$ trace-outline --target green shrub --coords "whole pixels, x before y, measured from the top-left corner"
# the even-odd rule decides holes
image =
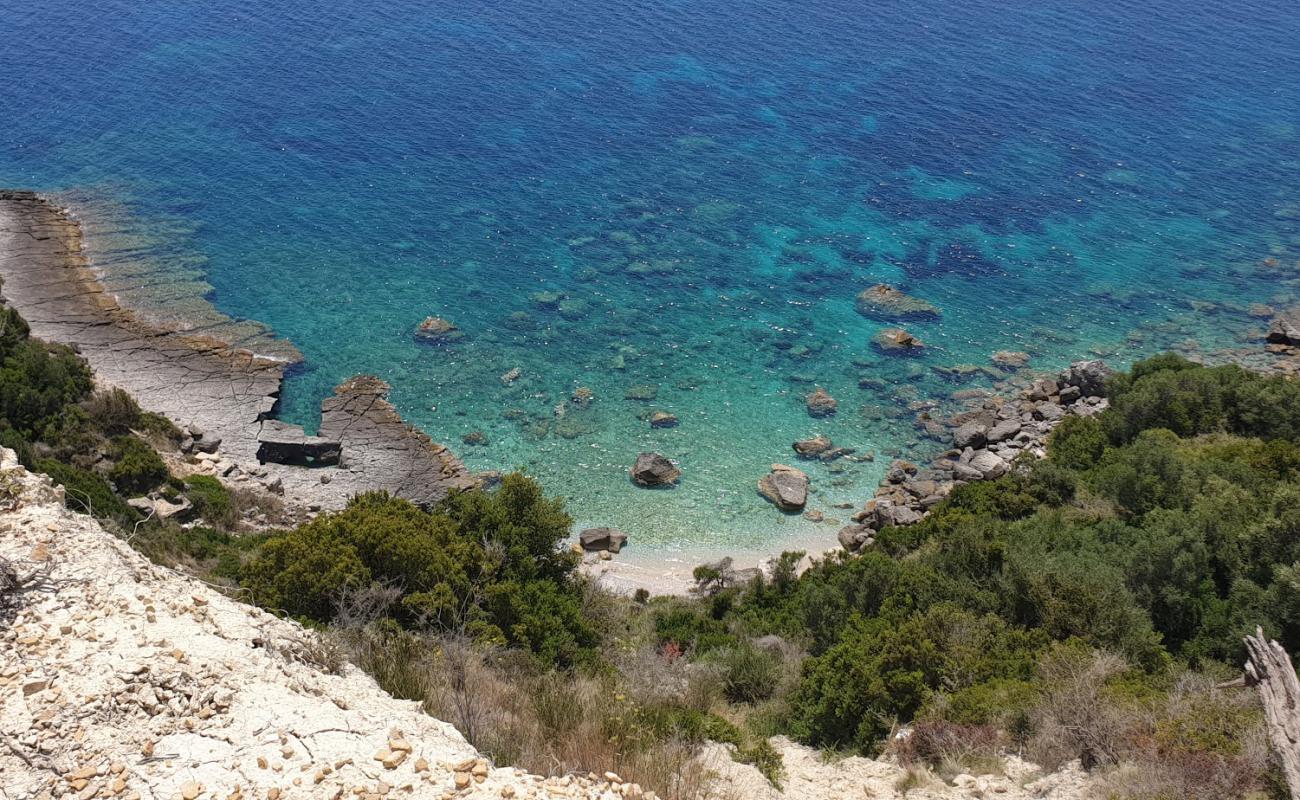
[[[998,677],[1030,677],[1042,639],[1010,627],[993,615],[978,616],[946,602],[895,623],[882,618],[853,620],[838,644],[821,656],[806,661],[793,702],[792,730],[807,743],[873,752],[895,721],[910,720],[938,688],[959,689]]]
[[[53,450],[61,460],[68,461],[79,455],[97,454],[102,440],[88,414],[80,405],[68,404],[48,419],[39,434],[39,440]]]
[[[120,498],[105,479],[96,473],[48,458],[35,460],[34,470],[47,474],[54,482],[65,487],[65,505],[70,509],[102,518],[120,520],[135,520],[140,515]]]
[[[673,601],[656,609],[654,616],[654,628],[659,646],[672,646],[681,651],[688,651],[697,656],[733,645],[737,639],[730,634],[725,623],[705,613],[693,604]]]
[[[108,479],[124,494],[133,495],[143,495],[156,488],[168,478],[167,468],[158,453],[149,445],[135,436],[116,436],[110,443],[110,457],[114,462],[107,474]]]
[[[184,492],[193,505],[197,514],[212,524],[228,528],[238,523],[238,513],[230,492],[216,477],[207,475],[191,475],[185,479]]]
[[[1052,463],[1065,468],[1082,471],[1088,469],[1098,463],[1102,457],[1108,442],[1106,433],[1100,420],[1094,417],[1067,416],[1051,433],[1048,440],[1048,451]]]
[[[535,483],[519,475],[509,475],[496,492],[467,492],[454,496],[431,513],[380,491],[355,496],[343,511],[324,516],[268,542],[257,559],[245,570],[245,582],[259,603],[302,617],[328,622],[340,592],[374,582],[401,587],[402,593],[394,612],[398,622],[406,626],[465,631],[478,642],[526,648],[547,663],[568,667],[591,656],[597,635],[582,613],[581,589],[575,573],[577,558],[559,547],[571,524],[559,501],[546,499]]]
[[[133,398],[124,390],[115,387],[108,390],[97,391],[81,403],[91,422],[105,435],[116,436],[128,433],[137,426],[141,415],[141,410]]]
[[[175,443],[181,442],[185,434],[169,419],[162,415],[150,412],[141,412],[136,423],[141,432],[157,436]]]
[[[768,781],[779,792],[782,788],[782,782],[784,778],[784,765],[782,756],[772,746],[767,739],[758,740],[753,746],[740,748],[733,754],[733,759],[738,762],[753,765]]]
[[[1208,368],[1193,364],[1175,355],[1164,355],[1135,364],[1130,374],[1113,376],[1108,386],[1110,407],[1102,416],[1103,425],[1111,441],[1119,445],[1131,441],[1144,431],[1163,427],[1182,437],[1221,431],[1247,436],[1293,439],[1300,437],[1300,383],[1281,376],[1263,376],[1232,365]]]
[[[934,716],[962,725],[995,725],[1004,729],[1013,729],[1019,725],[1036,703],[1039,695],[1032,681],[1015,678],[996,677],[989,680],[963,688],[942,697],[943,702],[927,709],[921,716]]]
[[[30,438],[36,438],[67,405],[78,402],[90,391],[92,384],[90,372],[80,357],[66,347],[46,344],[37,340],[27,339],[20,343],[0,361],[0,417],[12,428]]]
[[[744,740],[743,732],[732,723],[714,714],[672,704],[658,703],[639,706],[633,711],[632,718],[635,724],[659,741],[676,738],[695,745],[707,740],[741,746]]]
[[[779,656],[756,646],[747,640],[741,640],[737,645],[719,652],[716,659],[723,669],[723,694],[731,702],[753,703],[771,697],[780,678],[781,668]]]

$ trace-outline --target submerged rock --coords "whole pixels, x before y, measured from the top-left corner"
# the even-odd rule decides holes
[[[889,320],[897,320],[921,318],[937,318],[941,313],[939,308],[928,302],[909,295],[887,284],[882,283],[871,287],[861,292],[857,297],[857,310],[863,315],[875,318]]]
[[[444,318],[433,316],[428,316],[420,323],[415,332],[415,337],[421,341],[434,344],[449,344],[462,340],[465,335],[455,324]]]
[[[556,308],[559,304],[568,295],[553,291],[540,291],[530,295],[529,300],[535,305],[541,308],[550,309]]]
[[[900,328],[886,328],[878,332],[872,339],[873,345],[883,352],[889,354],[915,354],[925,347],[923,342],[908,332]]]
[[[652,428],[671,428],[676,427],[679,423],[678,417],[670,413],[662,411],[656,411],[651,413],[648,419],[649,423]]]
[[[639,486],[650,487],[670,485],[676,482],[682,473],[670,460],[658,453],[644,452],[639,454],[630,472],[631,479]]]
[[[658,386],[654,385],[637,385],[629,388],[625,393],[625,399],[634,401],[649,402],[657,399]]]
[[[770,473],[759,480],[757,484],[759,493],[783,511],[792,512],[802,510],[806,504],[810,479],[801,470],[782,464],[773,464]]]
[[[838,406],[837,401],[824,389],[819,387],[806,398],[806,408],[810,416],[817,417],[826,417],[835,414]]]
[[[797,441],[792,444],[793,448],[798,455],[803,458],[816,458],[833,447],[833,443],[831,439],[823,435],[818,435],[811,438]]]
[[[995,364],[999,366],[1011,368],[1018,368],[1026,366],[1030,360],[1030,356],[1027,352],[1001,350],[993,353],[990,360]]]

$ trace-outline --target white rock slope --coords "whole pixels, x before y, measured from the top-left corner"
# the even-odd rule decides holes
[[[619,786],[603,781],[540,778],[490,766],[451,726],[422,713],[417,704],[393,699],[351,665],[332,676],[300,661],[306,634],[299,626],[230,599],[191,578],[151,564],[89,518],[63,509],[61,488],[18,467],[10,450],[0,450],[0,555],[23,572],[49,567],[45,589],[26,592],[0,619],[0,798],[76,797],[269,799],[368,797],[620,797]]]

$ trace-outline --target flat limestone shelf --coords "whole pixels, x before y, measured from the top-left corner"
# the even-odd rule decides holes
[[[324,402],[320,437],[306,437],[299,428],[271,419],[285,371],[296,352],[287,343],[280,349],[290,357],[268,357],[215,337],[205,328],[164,327],[148,322],[105,290],[83,245],[80,224],[70,213],[32,192],[0,190],[0,275],[4,300],[27,319],[34,336],[75,347],[92,367],[99,383],[124,388],[146,410],[165,415],[179,425],[193,424],[222,442],[222,456],[238,464],[254,466],[268,441],[272,449],[293,446],[314,468],[288,463],[267,463],[268,480],[279,479],[290,501],[329,509],[341,507],[360,490],[383,489],[422,504],[437,502],[451,491],[478,486],[479,480],[452,452],[404,422],[386,398],[388,386],[375,377],[359,376],[340,385]]]

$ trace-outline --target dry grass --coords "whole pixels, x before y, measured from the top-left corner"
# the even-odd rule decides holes
[[[1141,712],[1109,701],[1105,694],[1106,683],[1128,667],[1120,656],[1099,652],[1082,659],[1071,653],[1060,652],[1046,655],[1039,666],[1045,693],[1041,704],[1034,715],[1034,734],[1029,743],[1029,757],[1050,772],[1077,758],[1085,768],[1119,764],[1130,749],[1130,739],[1139,728],[1149,728],[1149,720],[1139,719]]]
[[[360,627],[341,628],[336,632],[354,662],[394,695],[422,701],[427,712],[456,726],[474,746],[497,762],[545,775],[615,772],[669,800],[698,800],[705,797],[710,775],[695,760],[696,744],[650,729],[636,713],[646,703],[682,703],[686,697],[709,695],[694,685],[685,664],[658,666],[643,653],[628,653],[625,668],[640,678],[626,685],[640,687],[635,697],[626,695],[616,688],[625,683],[618,675],[574,675],[538,671],[525,655],[473,645],[465,637],[450,635],[418,635],[373,622]]]
[[[941,720],[923,720],[915,723],[906,735],[892,738],[889,750],[902,765],[930,767],[944,780],[950,780],[958,774],[1001,774],[1003,766],[1000,751],[1002,736],[995,727],[984,725],[964,725]]]
[[[1041,666],[1047,693],[1035,716],[1035,733],[1030,742],[1030,757],[1050,771],[1075,758],[1101,775],[1101,796],[1116,800],[1218,800],[1250,796],[1264,787],[1270,768],[1268,743],[1255,693],[1241,689],[1217,689],[1211,677],[1193,673],[1181,675],[1167,695],[1138,700],[1132,697],[1120,698],[1107,691],[1107,682],[1127,669],[1123,660],[1111,654],[1095,653],[1089,658],[1047,656]]]

